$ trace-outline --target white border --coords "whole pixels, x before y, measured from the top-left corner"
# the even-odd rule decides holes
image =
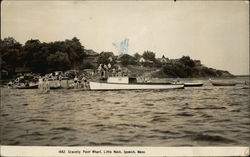
[[[122,157],[129,156],[133,157],[135,156],[139,157],[146,156],[150,157],[161,156],[201,156],[249,156],[249,147],[105,147],[88,147],[90,146],[82,147],[83,146],[75,147],[60,147],[56,146],[52,147],[44,146],[0,146],[0,156],[5,156],[28,157],[39,157],[43,156],[50,157],[79,156],[94,157],[92,156],[99,157],[103,156],[105,157],[109,156],[111,157],[116,156]],[[74,153],[71,152],[74,151]]]

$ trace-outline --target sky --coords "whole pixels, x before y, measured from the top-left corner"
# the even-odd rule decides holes
[[[113,45],[128,39],[128,54],[132,55],[137,52],[141,54],[147,50],[155,52],[157,57],[161,57],[178,58],[189,55],[192,59],[198,59],[206,66],[222,70],[226,70],[233,74],[238,75],[249,74],[249,5],[247,1],[169,1],[63,1],[7,1],[1,2],[1,39],[8,37],[13,37],[19,42],[23,44],[28,40],[33,39],[38,39],[42,42],[62,41],[75,37],[79,38],[83,46],[87,49],[92,49],[99,53],[103,51],[111,51],[117,54],[117,48]]]

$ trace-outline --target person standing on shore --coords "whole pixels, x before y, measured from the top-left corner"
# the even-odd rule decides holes
[[[109,62],[107,68],[108,66],[108,76],[112,76],[112,67],[110,63]]]
[[[75,76],[74,81],[74,88],[77,89],[78,87],[78,80],[77,76]]]
[[[116,69],[114,67],[112,70],[112,76],[115,77],[116,75]]]
[[[108,67],[105,63],[103,67],[104,73],[103,78],[107,78],[108,76]]]
[[[122,69],[119,65],[118,67],[118,76],[121,77],[122,75]]]
[[[102,78],[102,64],[100,64],[97,70],[99,74],[100,78]]]
[[[85,76],[82,77],[82,82],[83,88],[87,89],[87,80]]]

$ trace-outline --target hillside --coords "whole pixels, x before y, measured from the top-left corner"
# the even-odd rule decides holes
[[[11,77],[19,73],[30,73],[28,72],[44,74],[56,71],[62,71],[92,69],[96,70],[100,64],[106,64],[112,69],[120,67],[128,71],[131,76],[138,77],[143,76],[147,77],[166,78],[182,78],[205,77],[232,77],[234,76],[227,71],[218,70],[204,66],[199,60],[193,60],[188,56],[184,56],[178,59],[170,59],[163,56],[160,58],[156,58],[154,52],[150,51],[144,51],[142,54],[136,53],[133,56],[128,54],[122,54],[116,57],[113,52],[104,52],[98,53],[91,49],[86,49],[81,43],[79,39],[75,37],[69,40],[51,42],[47,43],[34,39],[29,40],[23,45],[18,42],[13,38],[9,37],[0,40],[0,48],[1,56],[0,61],[2,78],[6,76]]]
[[[157,77],[161,78],[168,77],[174,78],[178,77],[183,78],[192,78],[209,77],[234,77],[234,75],[233,75],[227,71],[212,69],[214,68],[210,68],[203,66],[199,66],[201,67],[194,67],[187,70],[184,75],[182,74],[183,70],[177,70],[177,69],[173,71],[167,72],[169,71],[167,70],[171,70],[171,69],[162,69],[158,71],[152,73],[152,77]],[[164,70],[168,71],[166,72],[164,72]]]
[[[182,58],[178,59],[171,59],[164,62],[160,62],[160,59],[154,63],[148,64],[131,65],[127,66],[132,75],[136,75],[148,77],[161,78],[188,78],[209,77],[234,77],[234,75],[233,75],[227,71],[219,70],[211,68],[209,68],[201,64],[202,63],[198,60],[193,60],[188,56],[183,56]]]
[[[130,65],[126,67],[129,70],[130,74],[130,76],[134,77],[139,76],[143,77],[160,78],[193,78],[212,77],[235,77],[227,71],[218,70],[210,68],[208,68],[204,66],[195,67],[191,69],[191,72],[187,73],[184,75],[179,74],[184,70],[179,70],[175,69],[174,71],[166,72],[164,72],[162,68],[146,67],[134,65]]]

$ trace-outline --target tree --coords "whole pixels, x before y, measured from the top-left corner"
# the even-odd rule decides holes
[[[187,67],[191,67],[191,68],[195,66],[195,62],[188,56],[184,56],[178,60]]]
[[[26,41],[25,45],[23,47],[21,57],[23,58],[20,60],[24,63],[23,66],[35,67],[36,65],[36,61],[40,59],[40,55],[39,55],[41,50],[41,46],[42,46],[40,41],[39,40],[35,40],[31,39],[31,40]]]
[[[50,42],[51,43],[42,43],[36,39],[32,39],[25,42],[24,47],[14,39],[9,37],[2,40],[1,41],[0,49],[1,53],[1,66],[3,66],[7,69],[11,69],[11,71],[14,71],[16,67],[20,66],[23,67],[31,67],[33,72],[46,73],[50,69],[51,71],[58,70],[80,67],[86,55],[84,48],[76,37],[70,40]]]
[[[63,52],[58,51],[54,54],[50,54],[47,59],[48,63],[49,69],[51,69],[51,71],[57,70],[62,71],[69,70],[70,68],[70,61],[67,53],[63,53]]]
[[[135,53],[134,56],[135,59],[138,60],[142,57],[141,56],[139,53]]]
[[[152,61],[155,61],[155,53],[150,51],[145,51],[142,56],[143,56],[144,59]]]
[[[121,63],[123,66],[132,65],[136,64],[136,59],[133,57],[127,54],[125,54],[120,58],[121,62]]]
[[[0,40],[0,47],[1,63],[1,67],[9,70],[10,71],[14,71],[15,67],[19,65],[17,64],[20,64],[17,59],[17,55],[18,57],[22,48],[22,45],[13,38],[11,37],[7,37],[9,38],[5,38],[2,40]]]
[[[115,63],[114,56],[113,52],[101,52],[97,60],[98,64],[106,64],[107,65],[109,63],[114,64]],[[112,60],[111,62],[110,58],[111,56]]]
[[[84,50],[84,46],[82,46],[79,39],[75,37],[71,40],[66,40],[65,43],[65,49],[66,50],[62,51],[68,53],[69,59],[72,67],[78,66],[78,65],[82,64],[82,62],[84,58],[85,56],[86,58],[86,54]]]

